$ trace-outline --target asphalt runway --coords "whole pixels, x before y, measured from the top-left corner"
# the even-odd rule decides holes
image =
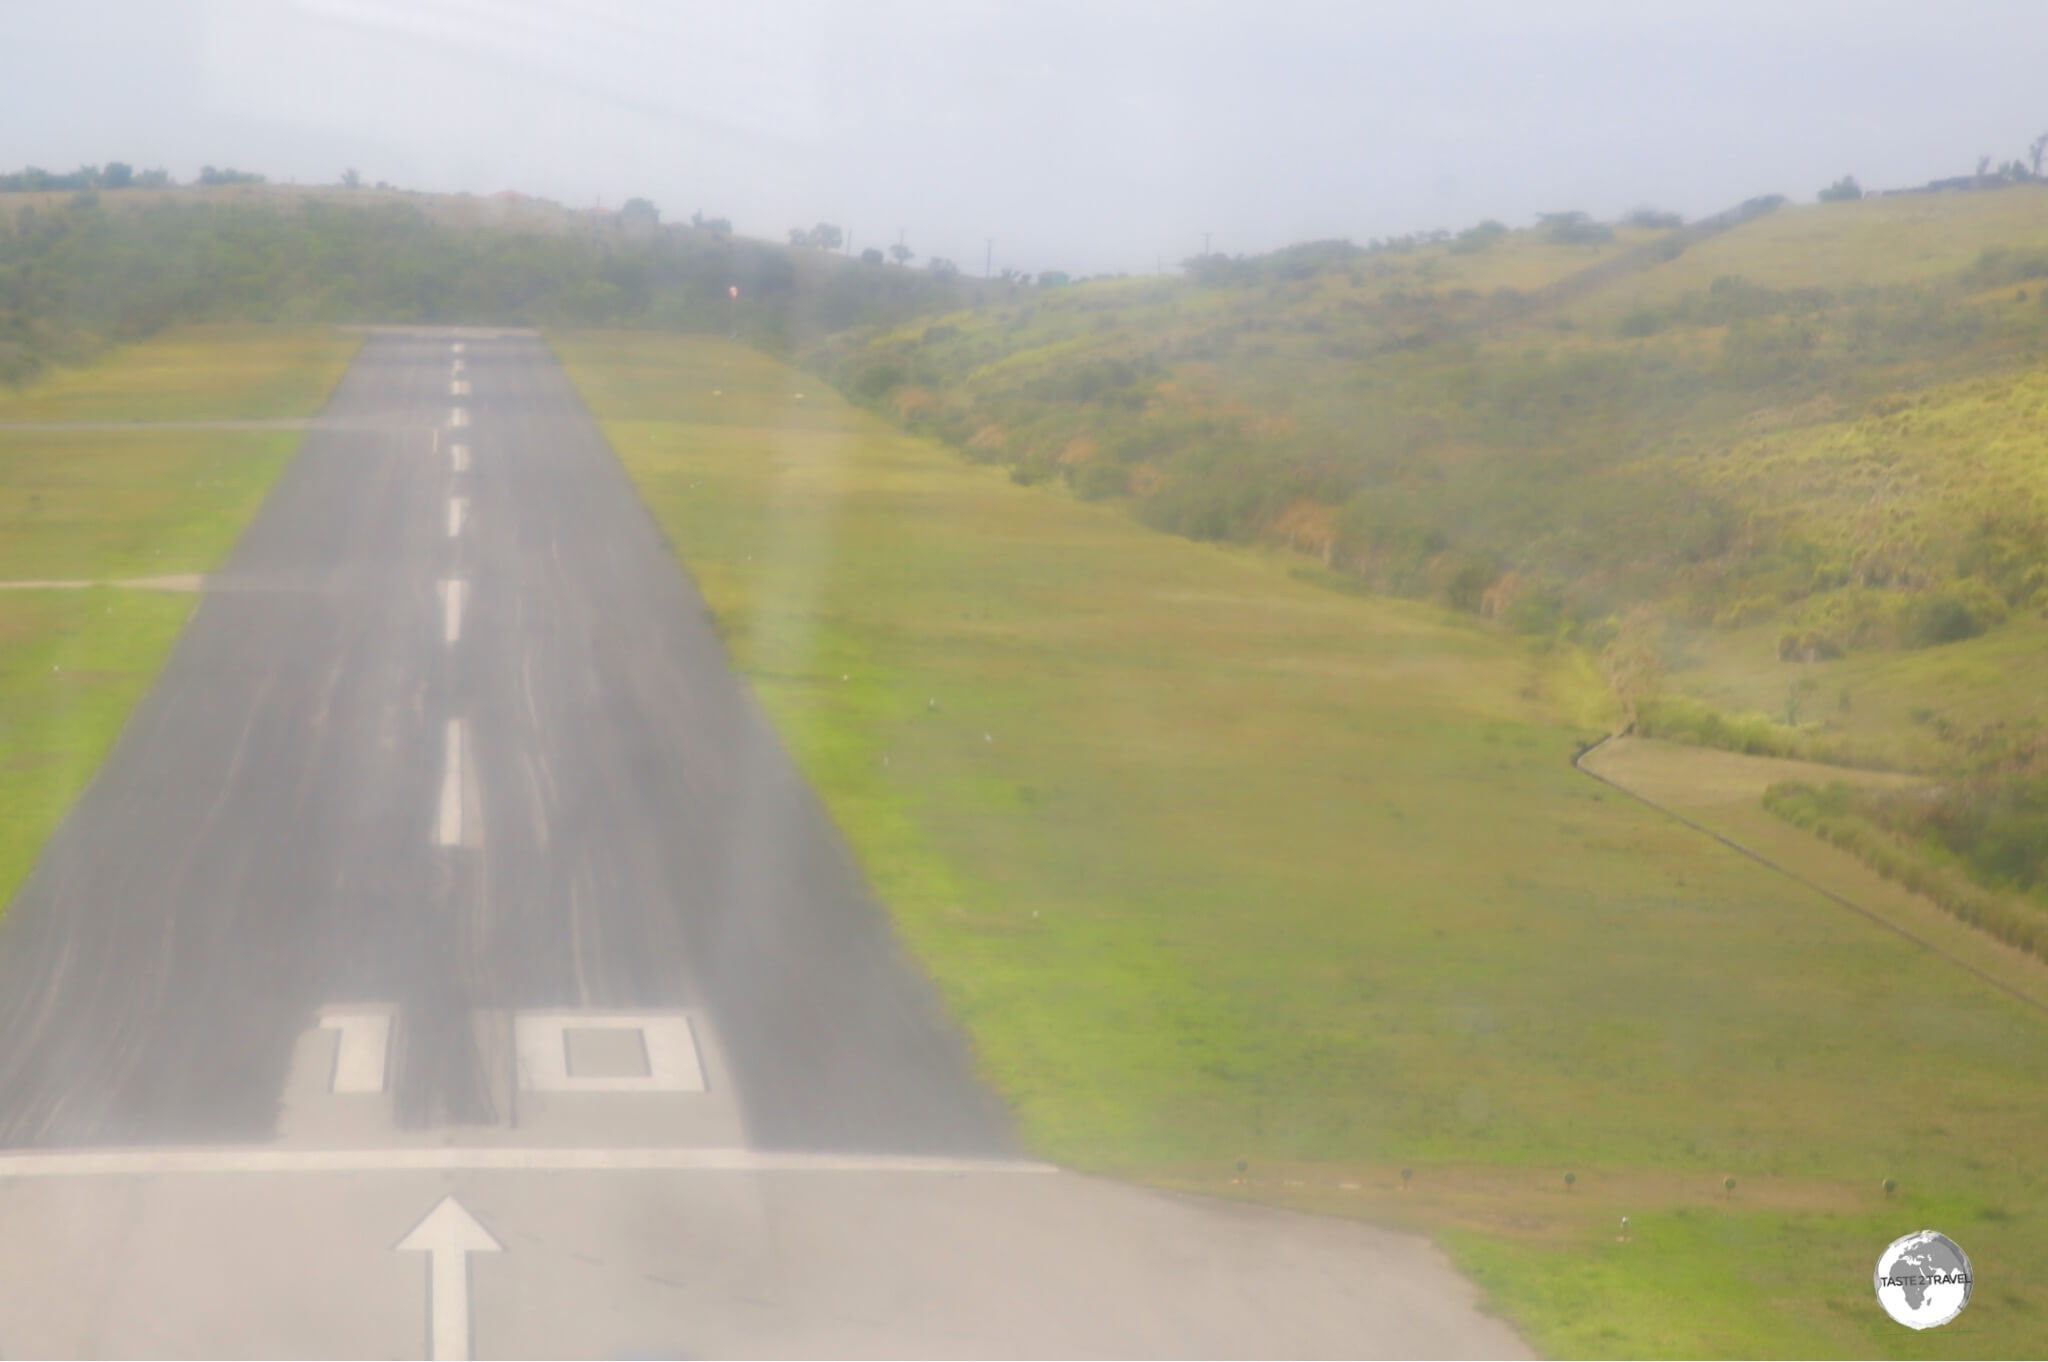
[[[417,330],[373,335],[223,571],[212,577],[171,660],[0,926],[0,1352],[72,1356],[526,1355],[1513,1354],[1522,1347],[1425,1243],[1380,1231],[1166,1197],[1061,1174],[1026,1159],[929,983],[899,945],[830,821],[730,668],[707,613],[578,397],[537,337]]]

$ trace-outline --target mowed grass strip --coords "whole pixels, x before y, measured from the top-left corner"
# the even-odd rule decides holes
[[[2029,1351],[2048,1322],[2038,1140],[2048,1125],[2048,1026],[2038,1012],[1570,769],[1572,744],[1604,723],[1598,685],[1572,654],[1544,656],[1423,609],[1316,589],[1275,564],[1146,532],[1115,512],[1024,487],[873,420],[763,357],[711,340],[576,333],[553,342],[719,620],[735,659],[829,806],[1037,1151],[1072,1165],[1199,1190],[1395,1220],[1435,1233],[1542,1349],[1569,1354],[1953,1355]],[[1883,1244],[1926,1220],[1965,1243],[1981,1277],[1965,1328],[1918,1336],[1889,1323],[1871,1298],[1870,1271]]]
[[[317,413],[361,343],[361,335],[327,327],[284,327],[227,324],[180,327],[116,352],[99,363],[56,371],[21,389],[0,388],[0,423],[253,420],[305,418]]]
[[[219,567],[301,439],[297,433],[152,430],[50,432],[0,429],[0,581],[107,581],[206,573]],[[156,676],[197,600],[190,595],[100,588],[88,590],[0,590],[0,906],[10,902],[44,843],[112,747],[126,718]],[[314,414],[353,357],[359,340],[323,329],[200,328],[115,353],[91,368],[63,373],[0,399],[0,420],[246,419]]]

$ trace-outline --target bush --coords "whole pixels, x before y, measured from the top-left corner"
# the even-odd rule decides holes
[[[1098,500],[1113,496],[1124,495],[1130,491],[1130,480],[1128,471],[1119,465],[1098,459],[1082,465],[1073,480],[1074,491],[1084,500]]]
[[[1859,200],[1864,194],[1853,175],[1846,175],[1831,185],[1819,191],[1818,197],[1821,202],[1847,201]]]
[[[1930,647],[1960,641],[1980,635],[2004,618],[2004,603],[1988,585],[1974,579],[1965,579],[1921,598],[1913,604],[1908,620],[1904,641],[1911,647]]]

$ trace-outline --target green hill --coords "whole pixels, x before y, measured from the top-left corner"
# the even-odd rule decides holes
[[[1188,278],[1099,283],[986,303],[949,316],[851,334],[813,355],[849,393],[1030,482],[1059,480],[1083,498],[1121,499],[1146,523],[1198,538],[1282,544],[1309,554],[1335,578],[1488,616],[1509,629],[1606,647],[1635,697],[1714,637],[1768,662],[1924,646],[1974,636],[2043,605],[2039,363],[2048,307],[2048,189],[2021,184],[1991,192],[1900,196],[1753,213],[1720,233],[1621,228],[1606,239],[1580,222],[1372,250],[1325,242],[1248,261],[1194,261]]]

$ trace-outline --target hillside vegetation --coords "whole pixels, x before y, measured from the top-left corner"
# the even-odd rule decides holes
[[[1119,500],[1144,522],[1196,538],[1281,544],[1307,553],[1336,581],[1439,602],[1529,634],[1603,648],[1626,699],[1650,703],[1671,675],[1727,642],[1774,673],[1762,729],[1730,740],[1760,747],[1830,749],[1820,703],[1784,705],[1790,664],[1945,645],[1981,635],[2048,605],[2043,417],[2048,417],[2048,187],[2021,183],[1990,192],[1902,196],[1793,208],[1764,201],[1726,230],[1702,235],[1671,228],[1475,230],[1446,241],[1367,250],[1329,242],[1244,261],[1193,261],[1189,278],[1096,283],[843,336],[810,354],[849,394],[1028,483],[1062,481],[1082,498]],[[1939,753],[1866,742],[1833,745],[1867,761],[1939,763]],[[1698,716],[1666,704],[1663,722],[1704,737]]]
[[[637,214],[576,214],[536,202],[230,183],[202,188],[0,194],[0,385],[20,385],[54,365],[77,365],[112,343],[134,341],[173,325],[196,323],[370,323],[611,324],[736,335],[773,351],[854,324],[889,324],[919,312],[957,307],[978,296],[980,285],[948,269],[910,269],[734,236],[722,225],[661,225],[651,206]]]

